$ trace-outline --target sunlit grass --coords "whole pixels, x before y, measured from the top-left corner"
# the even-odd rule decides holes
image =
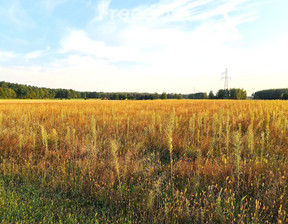
[[[280,101],[196,101],[186,100],[146,101],[86,101],[26,100],[12,101],[0,101],[0,215],[0,221],[7,222],[67,222],[166,223],[287,223],[288,201],[287,197],[288,165],[288,103]],[[37,207],[36,212],[31,212]]]

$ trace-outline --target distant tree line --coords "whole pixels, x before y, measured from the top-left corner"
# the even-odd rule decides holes
[[[208,99],[208,97],[207,93],[199,92],[200,93],[190,94],[188,95],[188,99]]]
[[[0,82],[0,98],[5,99],[44,99],[65,98],[67,99],[72,98],[81,98],[81,92],[78,92],[73,90],[57,89],[41,88],[32,86],[17,84],[5,82]]]
[[[267,89],[269,90],[264,90],[256,92],[253,95],[254,99],[271,100],[288,100],[288,89]]]
[[[226,89],[220,89],[216,94],[215,96],[211,90],[208,96],[209,99],[227,99],[242,100],[246,100],[247,98],[247,91],[243,89],[233,88],[234,89],[230,89],[224,90]]]
[[[124,100],[138,100],[175,99],[247,99],[247,94],[245,90],[241,89],[220,90],[214,95],[212,91],[207,96],[207,93],[202,92],[191,94],[185,94],[169,93],[163,92],[162,94],[154,93],[131,93],[119,92],[115,93],[95,92],[82,92],[69,89],[57,89],[41,88],[33,86],[18,84],[11,83],[2,81],[4,82],[0,82],[0,99],[82,99],[91,99]]]
[[[0,84],[0,99],[82,99],[97,99],[120,100],[143,100],[166,99],[181,99],[183,98],[182,94],[166,93],[159,94],[157,93],[125,93],[119,92],[115,93],[95,92],[82,92],[69,89],[57,89],[41,88],[33,86],[18,84],[11,83],[2,81]],[[183,97],[188,98],[186,95]]]

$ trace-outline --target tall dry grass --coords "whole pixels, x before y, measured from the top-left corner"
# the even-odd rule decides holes
[[[191,101],[187,100],[147,101],[89,101],[0,101],[0,175],[24,180],[53,192],[64,192],[70,195],[78,196],[98,205],[98,219],[113,222],[129,222],[172,223],[287,223],[288,201],[287,183],[288,179],[288,103],[279,101]]]

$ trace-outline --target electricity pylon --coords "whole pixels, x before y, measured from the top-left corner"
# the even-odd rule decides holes
[[[226,71],[221,74],[224,75],[221,79],[222,81],[224,78],[225,81],[224,86],[224,90],[226,90],[226,98],[228,98],[228,94],[229,84],[229,80],[231,80],[231,77],[228,76],[228,70],[226,67]]]

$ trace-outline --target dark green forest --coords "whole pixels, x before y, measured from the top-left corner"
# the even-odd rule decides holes
[[[77,91],[70,89],[59,89],[41,88],[33,86],[18,84],[11,83],[2,81],[0,84],[0,99],[98,99],[121,100],[127,100],[125,99],[134,100],[143,100],[166,99],[181,99],[186,98],[187,100],[189,96],[194,97],[194,95],[186,95],[171,93],[164,93],[160,94],[156,93],[131,93],[119,92],[115,93],[95,92],[83,92]],[[200,94],[196,96],[205,99],[205,94]]]
[[[233,89],[226,90],[222,89],[217,92],[215,96],[211,90],[208,96],[209,99],[230,99],[243,100],[247,99],[247,91],[243,89],[231,88]]]
[[[162,94],[154,93],[136,93],[116,92],[112,93],[102,92],[83,92],[77,91],[70,89],[59,89],[41,88],[27,85],[11,83],[2,81],[0,84],[0,99],[96,99],[119,100],[143,100],[166,99],[247,99],[247,93],[245,90],[241,89],[219,90],[215,95],[212,91],[209,94],[202,92],[192,94],[168,93],[163,92]]]
[[[256,92],[253,95],[254,99],[272,100],[276,100],[279,99],[284,100],[288,100],[288,89],[267,89],[269,90],[264,90]]]

